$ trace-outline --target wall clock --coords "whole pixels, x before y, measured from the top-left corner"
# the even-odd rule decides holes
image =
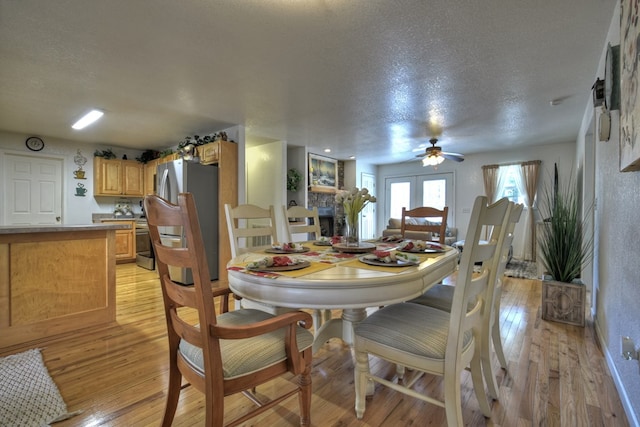
[[[44,147],[44,143],[42,139],[38,137],[30,137],[26,139],[25,143],[28,149],[29,149],[33,151],[39,151],[43,149]]]

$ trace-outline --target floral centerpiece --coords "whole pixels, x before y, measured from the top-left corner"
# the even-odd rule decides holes
[[[347,244],[353,244],[357,245],[359,241],[359,226],[358,222],[360,213],[368,203],[376,203],[376,198],[370,194],[367,188],[360,189],[356,187],[350,190],[344,190],[337,193],[335,199],[337,203],[341,203],[344,208],[347,231],[346,235],[347,239]]]

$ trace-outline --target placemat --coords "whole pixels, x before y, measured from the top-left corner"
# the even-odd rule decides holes
[[[300,277],[330,268],[334,268],[334,264],[315,262],[311,262],[309,267],[297,270],[273,272],[264,272],[249,270],[245,269],[248,263],[244,263],[231,266],[226,269],[230,270],[239,271],[246,274],[269,278],[277,278],[281,276],[294,277]]]
[[[312,262],[327,263],[332,264],[355,258],[362,254],[345,253],[341,253],[333,250],[332,247],[311,245],[305,243],[304,246],[311,247],[312,250],[308,252],[302,253],[289,254],[289,256],[299,259]],[[266,257],[273,255],[263,251],[258,253],[264,253]]]
[[[396,273],[405,271],[407,269],[412,267],[389,267],[375,266],[367,264],[361,262],[357,259],[349,261],[341,263],[340,265],[343,266],[359,268],[368,269],[377,271],[394,272]],[[418,258],[420,263],[440,255],[441,254],[435,253],[431,254],[427,254],[411,253]]]
[[[357,259],[351,260],[340,264],[340,266],[372,270],[376,271],[394,273],[400,273],[414,266],[402,267],[389,267],[377,266],[366,264]]]

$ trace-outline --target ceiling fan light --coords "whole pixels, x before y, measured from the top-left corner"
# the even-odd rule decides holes
[[[431,155],[424,157],[422,160],[423,167],[430,166],[436,166],[440,164],[445,160],[444,157],[432,155]]]

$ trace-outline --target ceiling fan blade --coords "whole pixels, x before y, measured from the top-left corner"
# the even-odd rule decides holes
[[[464,161],[464,155],[456,153],[441,152],[440,155],[446,159],[452,160],[453,161],[460,162]]]
[[[421,158],[426,156],[428,154],[426,153],[422,153],[415,156],[417,158]]]

